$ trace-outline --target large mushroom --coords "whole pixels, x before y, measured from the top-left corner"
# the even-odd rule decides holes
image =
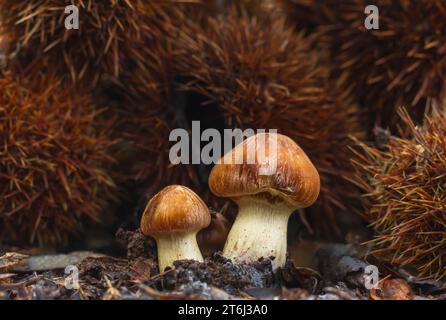
[[[235,261],[244,262],[249,262],[257,260],[261,257],[267,257],[274,256],[273,269],[285,265],[287,246],[287,226],[290,215],[297,209],[308,207],[316,201],[320,188],[320,179],[317,170],[301,148],[291,139],[283,135],[272,133],[261,133],[250,137],[241,143],[221,158],[211,171],[209,179],[209,187],[215,195],[230,198],[237,203],[239,210],[238,215],[230,232],[223,251],[223,255]]]
[[[162,271],[168,266],[173,266],[173,262],[177,260],[189,259],[202,262],[203,258],[197,243],[196,235],[198,231],[208,226],[211,221],[211,217],[208,208],[198,195],[188,188],[180,185],[172,185],[163,189],[152,198],[145,207],[141,221],[141,230],[145,235],[153,237],[156,241],[157,245],[159,269]]]

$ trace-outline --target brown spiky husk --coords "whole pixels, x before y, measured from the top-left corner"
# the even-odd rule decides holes
[[[428,97],[440,100],[445,96],[446,54],[446,3],[441,0],[378,0],[374,1],[360,0],[337,1],[333,0],[292,0],[285,1],[290,20],[294,20],[297,25],[305,27],[319,35],[319,42],[330,50],[333,75],[342,89],[351,93],[361,105],[370,112],[370,126],[377,124],[382,127],[390,126],[393,130],[401,119],[395,115],[398,107],[405,106],[415,121],[422,121]],[[364,12],[365,6],[375,4],[379,9],[379,30],[367,30],[364,26],[365,16]]]
[[[106,117],[119,119],[114,125],[110,136],[120,142],[110,152],[118,162],[110,174],[124,193],[133,194],[136,188],[144,190],[149,194],[173,180],[186,181],[192,175],[177,167],[170,170],[168,163],[168,137],[170,130],[176,127],[169,105],[169,89],[171,78],[169,67],[171,63],[170,53],[175,31],[180,28],[184,18],[199,22],[205,14],[213,14],[217,9],[214,1],[144,1],[106,0],[102,1],[84,0],[35,0],[17,3],[0,0],[0,12],[4,12],[1,25],[3,32],[19,43],[8,51],[9,63],[17,78],[31,86],[40,75],[49,72],[57,74],[70,91],[82,94],[95,88],[94,94],[95,102],[102,106],[114,106],[107,109]],[[80,30],[66,30],[64,26],[64,7],[69,4],[76,4],[80,10]]]
[[[403,121],[411,138],[405,139],[392,136],[383,150],[361,144],[363,153],[358,151],[355,161],[358,173],[358,182],[366,192],[365,199],[365,216],[377,234],[371,243],[375,246],[372,254],[395,265],[411,269],[421,278],[446,279],[446,217],[445,213],[446,125],[446,119],[443,113],[435,111],[431,117],[427,117],[425,123],[422,127],[416,127],[406,112],[401,112]]]
[[[175,32],[180,28],[184,19],[189,19],[199,23],[206,14],[212,14],[217,11],[217,5],[214,0],[186,1],[106,0],[102,1],[86,0],[33,0],[25,2],[13,2],[0,0],[0,10],[3,14],[0,25],[4,33],[18,41],[18,53],[11,47],[8,53],[13,55],[10,65],[14,66],[18,62],[24,82],[31,86],[35,78],[46,72],[56,73],[60,78],[70,77],[66,88],[78,92],[79,86],[94,87],[99,81],[101,85],[97,99],[101,105],[113,104],[114,108],[108,110],[107,115],[119,119],[113,129],[112,136],[120,140],[120,148],[113,149],[122,164],[112,173],[119,182],[149,180],[148,176],[160,180],[170,177],[162,170],[153,170],[167,163],[165,150],[169,132],[176,127],[170,111],[169,89],[172,78],[170,67],[172,63],[171,48],[175,38]],[[74,3],[79,9],[80,25],[78,30],[66,30],[64,26],[64,7]],[[154,159],[161,154],[162,159]]]
[[[221,8],[216,1],[203,1],[199,3],[176,3],[159,9],[158,14],[160,18],[158,22],[159,32],[143,34],[141,38],[130,41],[127,45],[127,50],[132,60],[128,67],[124,69],[120,77],[121,100],[117,109],[119,121],[117,127],[114,131],[121,140],[120,146],[117,150],[117,156],[121,164],[116,172],[118,176],[116,180],[145,193],[148,198],[168,184],[183,184],[189,186],[209,200],[206,181],[201,181],[197,173],[197,167],[190,165],[171,165],[168,158],[169,150],[173,143],[169,142],[169,133],[176,128],[183,128],[188,129],[186,115],[181,111],[184,109],[181,95],[177,95],[175,83],[177,74],[174,66],[176,62],[175,51],[177,35],[183,27],[189,23],[203,28],[206,24],[208,17],[216,14]]]
[[[240,15],[230,10],[227,15],[209,19],[206,29],[192,25],[185,26],[177,39],[176,54],[178,70],[181,79],[180,91],[197,94],[202,99],[196,103],[197,113],[204,117],[221,113],[224,127],[231,128],[275,129],[293,139],[303,148],[320,172],[322,189],[319,199],[315,205],[305,212],[312,212],[307,217],[320,236],[338,235],[335,221],[341,211],[353,211],[352,206],[358,196],[356,189],[348,180],[353,176],[347,148],[349,143],[348,134],[361,135],[357,112],[356,108],[340,95],[333,95],[328,85],[328,72],[319,62],[319,53],[310,50],[311,40],[307,39],[285,26],[285,21],[275,15],[260,19],[255,16]],[[218,128],[218,118],[209,117],[209,127]]]
[[[298,30],[303,30],[308,33],[315,32],[320,25],[328,24],[335,20],[334,14],[341,14],[345,4],[349,2],[349,0],[344,1],[330,0],[275,0],[282,12],[286,16],[287,22]],[[338,6],[338,10],[334,10],[336,3]]]
[[[147,39],[161,37],[165,15],[166,8],[174,8],[177,4],[171,1],[119,0],[105,0],[101,1],[89,0],[44,0],[16,1],[0,0],[0,27],[3,32],[16,41],[16,45],[10,48],[9,56],[13,58],[10,64],[27,77],[33,77],[37,74],[55,70],[60,78],[65,78],[73,87],[90,89],[96,86],[102,75],[106,74],[117,78],[123,70],[133,63],[133,58],[127,50],[127,44],[132,41],[138,41],[142,38]],[[65,25],[65,18],[69,15],[64,12],[65,7],[71,4],[76,5],[79,9],[79,30],[66,30]]]
[[[105,170],[114,162],[108,155],[108,149],[115,143],[108,138],[108,129],[103,121],[101,128],[94,122],[101,115],[101,110],[96,110],[87,96],[74,96],[60,87],[61,81],[50,75],[43,77],[33,92],[15,81],[9,73],[0,77],[0,240],[11,242],[32,243],[43,245],[59,245],[65,243],[72,235],[78,235],[82,228],[83,218],[97,220],[100,212],[113,197],[114,183]]]

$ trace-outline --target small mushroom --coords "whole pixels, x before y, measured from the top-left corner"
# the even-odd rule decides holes
[[[188,188],[183,186],[176,185],[172,185],[163,189],[152,198],[145,207],[141,221],[141,230],[145,235],[153,237],[157,242],[158,260],[160,271],[162,271],[168,266],[173,266],[173,262],[177,260],[188,259],[194,260],[202,262],[203,258],[197,243],[196,235],[198,231],[206,227],[210,224],[211,218],[208,208],[198,195]]]
[[[292,140],[284,135],[269,133],[262,133],[250,137],[238,145],[224,156],[212,169],[209,179],[209,187],[214,194],[221,197],[228,197],[237,203],[239,210],[237,217],[230,231],[223,251],[223,255],[235,261],[244,262],[250,262],[255,261],[262,257],[274,256],[273,269],[284,266],[286,260],[287,242],[287,226],[290,215],[297,209],[308,207],[316,201],[320,188],[320,179],[317,170],[301,148]]]

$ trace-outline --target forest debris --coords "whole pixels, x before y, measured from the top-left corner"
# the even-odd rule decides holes
[[[327,294],[331,294],[336,296],[340,299],[345,300],[358,300],[358,298],[356,294],[346,288],[343,288],[339,286],[332,287],[330,286],[328,287],[323,288],[323,291]]]
[[[344,244],[328,244],[321,247],[317,253],[317,256],[319,264],[319,269],[325,280],[329,281],[335,284],[339,282],[344,282],[354,288],[363,287],[364,281],[364,273],[365,269],[369,264],[359,259],[355,251],[352,246]]]
[[[400,268],[396,273],[397,276],[402,278],[406,280],[415,290],[419,290],[427,294],[439,294],[446,293],[446,281],[442,281],[429,279],[421,279],[412,275],[405,270]]]
[[[157,261],[156,242],[151,238],[146,236],[142,233],[140,229],[133,231],[127,231],[123,229],[119,229],[116,233],[116,238],[121,244],[127,248],[127,258],[130,260],[141,258],[150,259]]]
[[[283,268],[281,268],[278,272],[280,279],[286,287],[293,288],[303,288],[307,290],[311,294],[316,294],[320,289],[321,284],[322,280],[322,276],[314,270],[310,268],[300,267],[296,267],[292,261],[288,260]]]
[[[16,274],[12,273],[0,273],[0,285],[3,284],[11,283],[14,276],[16,276]]]
[[[129,262],[129,266],[130,270],[134,271],[138,281],[145,282],[143,281],[148,281],[151,277],[155,272],[156,272],[157,268],[156,262],[155,264],[153,260],[146,260],[140,259],[132,261]]]
[[[9,290],[20,288],[23,288],[30,285],[34,284],[40,280],[43,279],[43,276],[34,274],[34,275],[31,276],[19,282],[14,283],[4,284],[0,285],[0,291]]]
[[[206,258],[204,263],[190,260],[186,260],[176,261],[172,272],[167,273],[156,281],[155,285],[159,288],[165,290],[178,290],[180,286],[191,285],[203,283],[222,289],[233,295],[239,295],[239,290],[245,290],[248,288],[270,287],[274,281],[274,276],[270,259],[260,259],[256,262],[250,263],[235,264],[230,260],[224,257],[219,253],[215,253],[212,257]]]
[[[143,284],[139,284],[139,289],[146,295],[151,298],[162,300],[225,300],[240,300],[241,298],[231,295],[220,289],[213,286],[206,286],[205,292],[192,294],[182,291],[175,291],[167,292],[159,291]]]
[[[203,263],[188,260],[175,262],[175,269],[167,269],[162,273],[158,273],[156,260],[139,258],[133,260],[114,258],[109,256],[87,257],[76,265],[79,270],[79,287],[72,289],[66,287],[64,269],[54,269],[46,271],[14,273],[0,272],[0,299],[26,300],[31,299],[95,299],[110,300],[151,299],[168,300],[175,299],[192,300],[196,299],[213,300],[255,299],[260,300],[282,299],[287,300],[334,300],[383,299],[446,299],[445,292],[439,287],[429,291],[434,293],[426,295],[421,284],[415,285],[406,280],[395,277],[381,280],[382,289],[370,292],[361,287],[354,287],[341,281],[330,286],[325,280],[329,275],[322,276],[312,269],[296,267],[290,260],[278,273],[273,274],[271,264],[268,259],[258,261],[254,263],[237,265],[219,254],[215,254]],[[2,257],[3,265],[11,265],[5,263],[6,259]],[[346,252],[342,250],[335,252],[339,257],[339,252]],[[9,255],[9,260],[17,255]]]
[[[139,289],[145,294],[152,298],[155,298],[161,300],[183,300],[187,299],[191,300],[195,300],[194,297],[188,296],[183,293],[179,292],[165,292],[159,291],[143,284],[139,284]]]
[[[67,254],[62,254],[42,255],[32,256],[25,258],[25,261],[11,270],[19,272],[32,271],[40,271],[56,269],[65,269],[69,265],[74,265],[81,262],[83,260],[88,257],[99,257],[103,256],[103,255],[88,251],[77,251]]]
[[[267,300],[271,300],[281,296],[282,294],[282,288],[277,286],[273,286],[275,287],[261,288],[248,288],[243,292],[241,292],[241,296],[252,299]]]
[[[376,300],[410,300],[414,296],[410,287],[406,281],[402,279],[394,279],[384,278],[378,283],[378,287],[370,289],[370,295],[371,299]]]
[[[280,293],[280,298],[284,300],[302,300],[308,298],[309,294],[307,290],[299,288],[292,288],[290,289],[286,288],[282,288],[281,295]]]
[[[118,277],[122,279],[128,279],[129,275],[132,271],[128,267],[127,260],[105,256],[103,257],[92,257],[84,259],[78,266],[80,273],[81,277],[91,278],[98,280],[102,280],[104,276],[108,276],[112,278]]]
[[[211,296],[213,300],[240,300],[246,298],[248,298],[242,291],[241,294],[240,294],[242,298],[231,295],[226,292],[225,291],[213,286],[210,286],[209,288],[210,292],[210,296]],[[252,297],[249,298],[252,299]]]
[[[29,256],[18,253],[12,252],[8,252],[1,256],[0,259],[0,272],[4,272],[9,271],[18,266],[23,264],[28,257]]]

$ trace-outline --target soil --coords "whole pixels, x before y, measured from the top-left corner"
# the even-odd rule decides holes
[[[446,299],[446,284],[436,282],[420,281],[404,273],[390,272],[382,278],[379,287],[369,290],[365,288],[362,280],[364,267],[369,263],[358,257],[353,248],[347,245],[326,245],[318,252],[319,264],[319,271],[308,268],[296,267],[290,259],[284,267],[273,272],[271,262],[273,258],[261,259],[252,263],[236,264],[224,257],[218,252],[209,257],[202,263],[190,260],[175,261],[174,268],[168,268],[160,273],[157,264],[155,241],[146,237],[139,231],[129,231],[119,230],[116,236],[119,242],[127,248],[127,257],[119,258],[86,252],[63,255],[49,255],[33,254],[33,250],[20,253],[3,248],[0,258],[0,299],[12,300],[31,299],[172,299],[304,299],[310,300],[341,299],[346,300],[369,299],[377,300],[394,299],[404,300],[413,299]],[[73,274],[60,267],[63,261],[74,263],[79,279],[78,286],[69,280]]]

